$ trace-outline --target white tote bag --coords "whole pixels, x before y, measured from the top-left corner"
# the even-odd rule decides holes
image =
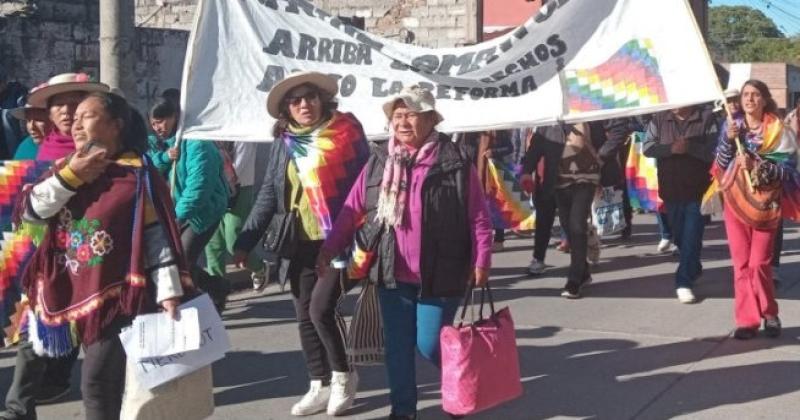
[[[597,230],[597,234],[601,236],[606,236],[615,234],[620,232],[627,227],[624,215],[623,200],[623,191],[612,186],[602,188],[599,195],[592,203],[592,218],[593,224]]]

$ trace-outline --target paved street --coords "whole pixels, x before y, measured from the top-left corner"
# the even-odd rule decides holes
[[[800,294],[800,230],[795,226],[787,227],[781,272],[784,280],[778,294],[784,333],[779,340],[760,337],[743,343],[729,337],[733,328],[732,279],[723,225],[716,221],[706,231],[703,254],[704,274],[695,291],[702,300],[696,305],[680,305],[674,297],[673,278],[677,260],[670,255],[655,255],[656,233],[655,218],[636,215],[632,241],[606,240],[593,282],[581,300],[567,301],[559,296],[569,257],[551,248],[548,252],[549,271],[536,279],[522,274],[531,254],[532,241],[513,238],[506,242],[507,251],[495,255],[492,280],[498,305],[509,306],[516,323],[524,397],[471,419],[599,418],[606,419],[658,419],[678,417],[697,419],[797,418],[800,411]],[[233,295],[225,316],[234,349],[214,367],[216,410],[214,419],[287,419],[291,405],[305,392],[307,385],[290,296],[271,286],[262,296],[246,291]],[[385,418],[388,414],[388,392],[382,366],[360,368],[361,382],[359,398],[349,418],[364,419]],[[423,363],[418,375],[421,419],[446,419],[439,406],[439,380],[437,372]],[[76,376],[70,401],[40,408],[40,419],[83,418]],[[13,370],[14,350],[0,352],[0,391],[7,389]],[[350,310],[357,294],[352,291],[345,307]]]

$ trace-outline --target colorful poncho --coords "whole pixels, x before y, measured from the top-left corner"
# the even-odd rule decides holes
[[[778,117],[770,113],[765,113],[763,119],[760,133],[753,135],[741,135],[740,139],[743,147],[749,151],[782,167],[785,175],[782,181],[781,209],[783,218],[795,221],[800,221],[800,173],[798,169],[798,148],[796,134],[790,129],[784,129],[784,124]],[[725,168],[720,167],[718,161],[712,167],[713,180],[703,199],[704,207],[718,195],[720,183],[727,171],[737,170],[733,161]],[[722,128],[720,141],[728,141],[725,137],[728,122],[726,121]],[[739,116],[734,121],[738,126],[744,127],[743,117]]]
[[[300,180],[312,211],[326,237],[333,227],[333,223],[348,195],[352,186],[369,156],[369,147],[362,126],[352,114],[335,112],[332,118],[318,127],[304,128],[290,127],[282,137],[290,157],[296,166]]]
[[[68,354],[81,342],[88,345],[114,332],[120,320],[131,319],[137,314],[157,310],[151,283],[146,280],[144,261],[144,220],[158,220],[164,226],[166,237],[179,270],[185,291],[191,288],[187,266],[182,251],[172,203],[166,185],[154,168],[142,165],[142,158],[134,157],[111,163],[103,174],[90,184],[82,185],[57,215],[47,220],[48,231],[24,273],[23,286],[31,302],[28,327],[29,338],[38,354],[54,357]],[[27,189],[22,199],[29,199],[31,189]],[[147,209],[150,202],[155,218]]]

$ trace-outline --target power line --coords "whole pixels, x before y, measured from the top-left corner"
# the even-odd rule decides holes
[[[791,23],[800,27],[800,17],[792,13],[787,11],[781,7],[773,3],[776,3],[771,0],[761,0],[765,5],[768,10],[773,9],[778,11],[790,19]]]
[[[782,2],[779,6],[776,0],[760,0],[764,7],[760,8],[754,7],[752,1],[744,0],[736,0],[727,2],[730,6],[742,6],[761,11],[763,13],[774,22],[776,26],[783,26],[783,31],[788,36],[793,36],[800,35],[800,16],[796,13],[791,12],[786,9]],[[792,4],[790,0],[788,4]]]

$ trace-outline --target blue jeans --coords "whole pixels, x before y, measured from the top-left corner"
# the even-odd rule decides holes
[[[659,232],[661,240],[667,240],[672,241],[672,234],[671,227],[669,223],[665,214],[660,212],[656,212],[656,217],[658,224]]]
[[[416,413],[417,397],[415,362],[415,347],[422,356],[433,363],[436,367],[440,367],[440,352],[439,333],[443,325],[451,325],[460,302],[460,298],[419,298],[420,286],[399,282],[396,289],[379,288],[379,297],[383,321],[385,345],[385,361],[390,391],[391,413],[397,415],[411,415]]]
[[[692,201],[688,202],[665,202],[668,218],[668,222],[671,228],[673,236],[673,242],[679,248],[680,260],[676,276],[676,288],[686,287],[691,288],[694,282],[700,275],[702,271],[700,260],[702,241],[705,224],[701,214],[699,201]]]

